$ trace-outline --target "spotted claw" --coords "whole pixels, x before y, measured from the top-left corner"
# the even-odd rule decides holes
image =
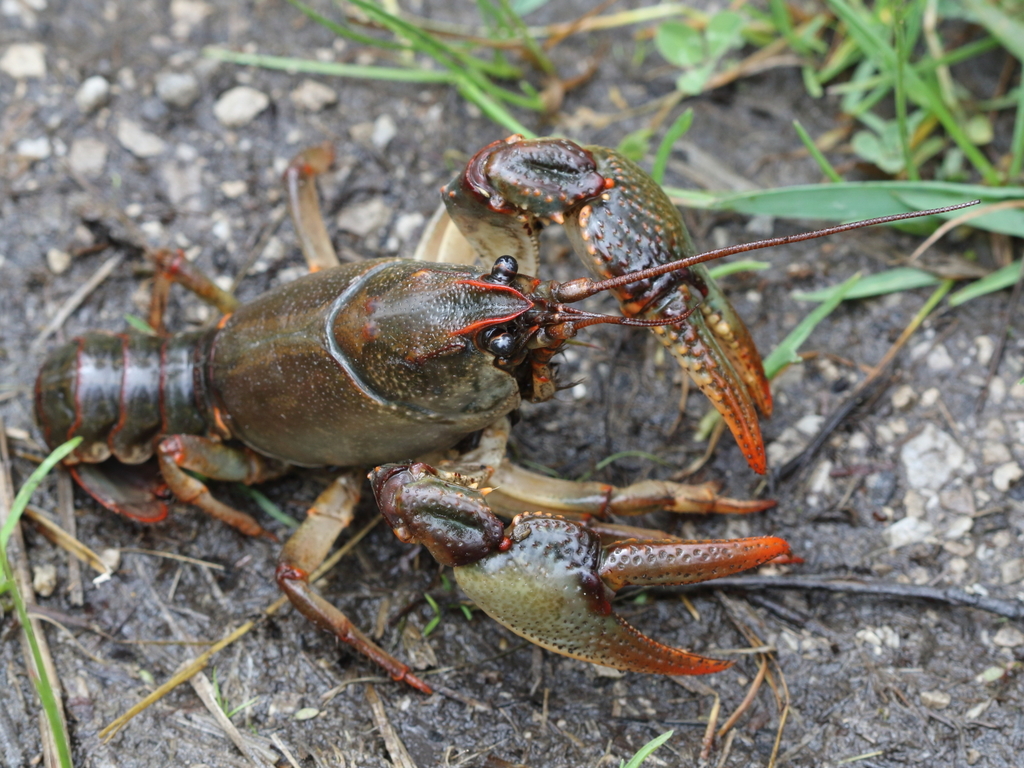
[[[400,540],[424,545],[439,562],[452,566],[461,589],[484,612],[520,636],[559,654],[627,671],[675,675],[713,673],[729,667],[731,662],[712,659],[662,644],[642,634],[611,610],[614,593],[625,585],[675,585],[709,580],[758,566],[790,551],[787,542],[773,536],[725,541],[678,541],[630,539],[602,545],[598,533],[578,523],[545,513],[527,513],[516,516],[507,530],[491,511],[480,492],[444,479],[425,464],[379,466],[369,475],[382,512]]]

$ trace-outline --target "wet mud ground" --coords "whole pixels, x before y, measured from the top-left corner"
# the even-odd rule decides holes
[[[29,389],[45,350],[87,329],[124,330],[124,313],[144,314],[145,268],[137,240],[187,249],[213,275],[234,278],[262,236],[273,236],[237,292],[247,298],[302,272],[290,222],[268,232],[281,209],[280,170],[300,147],[329,139],[340,158],[322,185],[328,219],[342,254],[407,255],[455,164],[502,133],[448,88],[322,79],[338,101],[314,112],[295,105],[302,77],[241,68],[201,58],[204,44],[363,62],[371,55],[354,45],[340,46],[283,2],[49,2],[5,5],[0,44],[40,43],[46,74],[17,81],[0,71],[0,411],[11,434],[35,437]],[[483,615],[465,620],[431,560],[411,553],[380,525],[326,577],[322,592],[402,659],[451,670],[428,679],[490,707],[482,711],[445,695],[424,696],[391,682],[287,609],[215,657],[211,671],[230,706],[255,701],[233,720],[264,746],[275,735],[301,766],[383,766],[391,763],[361,681],[373,677],[386,715],[416,766],[611,766],[669,727],[677,733],[647,764],[695,766],[713,689],[727,714],[741,702],[758,665],[743,654],[731,670],[696,683],[636,675],[606,677],[587,665],[533,649]],[[974,410],[1009,298],[1004,291],[934,315],[901,354],[890,386],[835,434],[808,471],[775,487],[778,508],[746,519],[650,518],[646,524],[705,538],[766,534],[783,535],[806,562],[789,573],[961,588],[1017,601],[1024,599],[1024,483],[1007,483],[1024,460],[1024,349],[1019,316],[982,412]],[[699,621],[670,593],[623,601],[618,609],[651,636],[705,653],[748,646],[734,618],[772,646],[791,699],[778,765],[829,766],[859,755],[856,765],[1020,765],[1024,728],[1019,672],[981,683],[979,673],[1023,658],[1021,625],[969,608],[823,592],[704,592],[692,594]],[[245,763],[188,686],[181,686],[103,745],[96,732],[171,674],[187,655],[180,646],[123,643],[174,638],[174,629],[207,641],[253,617],[278,596],[272,577],[278,545],[249,539],[186,508],[155,528],[116,518],[76,491],[77,534],[90,548],[123,550],[120,569],[109,582],[94,586],[85,573],[83,606],[69,602],[67,557],[30,529],[26,534],[31,564],[56,566],[56,591],[39,601],[71,630],[47,629],[64,692],[77,766],[233,766]],[[567,379],[583,383],[548,404],[523,408],[512,446],[518,458],[578,478],[614,452],[645,451],[665,461],[625,457],[592,477],[616,483],[673,475],[705,450],[692,436],[706,404],[695,392],[677,424],[680,374],[647,332],[612,327],[589,335],[597,348],[573,348],[563,367]],[[814,136],[832,126],[834,102],[807,98],[795,68],[773,70],[690,102],[696,117],[688,140],[719,164],[763,188],[819,180],[789,124],[798,115]],[[843,304],[803,347],[818,354],[777,381],[775,416],[763,424],[775,466],[793,453],[879,359],[927,298],[927,290]],[[761,253],[773,269],[722,281],[763,351],[773,348],[811,307],[790,296],[904,259],[919,240],[893,231],[868,231]],[[637,65],[630,33],[618,32],[567,40],[554,55],[567,77],[602,50],[597,76],[566,98],[560,130],[581,141],[615,145],[641,118],[597,126],[588,117],[670,93],[673,78],[653,52]],[[41,751],[34,701],[12,618],[0,618],[0,696],[13,737],[4,759],[36,765]],[[766,685],[736,727],[724,766],[767,765],[780,719],[774,696]],[[721,480],[730,495],[746,499],[759,485],[728,435],[695,480]],[[64,300],[116,252],[125,259],[37,352],[30,345]],[[218,96],[244,84],[268,96],[268,107],[244,126],[226,129],[213,114]],[[742,217],[688,211],[687,219],[702,247],[754,238]],[[311,471],[262,487],[288,513],[300,517],[327,477]],[[73,97],[93,74],[111,83],[109,99],[85,115]],[[182,330],[209,319],[194,299],[175,293],[171,323]],[[976,252],[982,265],[994,264],[987,237],[940,243],[938,253]],[[580,272],[554,236],[546,276],[565,278]],[[676,153],[667,181],[686,185],[697,153]],[[443,620],[425,643],[416,638],[432,615],[424,591],[444,607]],[[155,86],[169,71],[193,76],[174,90],[157,96]],[[912,542],[893,549],[891,524],[908,517]],[[175,553],[224,566],[219,570],[128,550]],[[452,19],[454,4],[423,1],[420,13]],[[548,19],[571,19],[580,8],[557,2],[544,9]],[[56,483],[47,481],[35,501],[55,511]],[[253,502],[219,485],[215,492],[257,515]],[[16,458],[12,474],[19,485],[33,465]],[[361,504],[357,527],[376,515],[372,501]],[[135,229],[126,228],[104,205],[125,213]],[[796,224],[778,221],[774,234],[795,232]],[[113,641],[81,627],[100,626]]]

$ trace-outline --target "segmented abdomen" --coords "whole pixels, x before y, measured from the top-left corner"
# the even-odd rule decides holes
[[[42,366],[35,385],[35,409],[47,443],[51,448],[79,435],[84,440],[66,462],[98,463],[112,456],[127,464],[138,464],[152,457],[154,438],[167,434],[193,434],[205,432],[206,422],[196,404],[194,375],[196,353],[205,332],[184,333],[162,338],[137,334],[112,334],[92,332],[76,338],[53,351]]]

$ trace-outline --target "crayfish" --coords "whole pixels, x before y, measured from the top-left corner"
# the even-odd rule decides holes
[[[611,524],[606,518],[654,511],[750,513],[773,505],[718,497],[715,486],[648,481],[624,487],[553,480],[513,466],[503,458],[510,415],[525,401],[547,401],[557,392],[552,357],[589,324],[608,323],[652,328],[723,415],[755,472],[766,470],[756,410],[770,414],[771,392],[750,334],[700,262],[732,253],[851,228],[849,226],[697,255],[677,209],[642,169],[612,150],[558,139],[525,140],[515,136],[482,149],[441,193],[446,212],[434,218],[417,254],[450,264],[410,259],[376,259],[339,266],[321,217],[313,178],[331,162],[328,148],[303,152],[285,172],[292,217],[312,273],[241,305],[176,253],[159,251],[150,324],[163,331],[162,311],[171,282],[182,282],[224,313],[213,329],[169,335],[87,333],[52,351],[38,375],[35,392],[37,418],[51,447],[77,435],[84,441],[65,461],[78,484],[105,507],[143,522],[165,518],[171,498],[193,505],[249,535],[271,537],[255,519],[215,498],[197,476],[253,484],[278,476],[294,466],[346,467],[317,499],[280,554],[276,581],[300,612],[406,683],[428,693],[430,687],[362,633],[308,581],[352,516],[366,466],[382,513],[401,541],[423,544],[440,563],[453,567],[459,584],[476,605],[517,634],[565,655],[628,671],[701,675],[730,665],[647,639],[612,611],[611,596],[625,584],[678,584],[722,577],[789,554],[789,546],[776,536],[724,541],[683,541],[661,533]],[[538,231],[549,221],[563,224],[576,251],[595,277],[559,283],[537,279]],[[625,316],[612,317],[579,310],[572,304],[606,289],[615,292]],[[475,435],[476,445],[451,461],[436,456]],[[491,508],[532,508],[506,524]],[[472,266],[473,251],[489,263],[489,269]]]

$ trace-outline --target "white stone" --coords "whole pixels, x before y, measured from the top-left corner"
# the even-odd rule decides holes
[[[911,406],[916,398],[916,394],[911,386],[905,384],[898,387],[891,395],[891,402],[894,408],[898,410],[903,410]]]
[[[856,431],[850,436],[847,447],[850,451],[861,452],[867,451],[871,447],[871,443],[867,435],[860,431]]]
[[[786,427],[775,441],[768,444],[766,451],[769,462],[772,466],[781,466],[800,453],[803,449],[804,441],[794,427]]]
[[[197,100],[200,94],[199,82],[193,74],[167,71],[157,74],[155,81],[155,92],[159,99],[170,106],[182,109],[189,107]]]
[[[320,82],[310,79],[306,79],[289,94],[289,98],[296,108],[304,111],[315,112],[321,111],[326,107],[337,103],[338,99],[337,93],[330,87]]]
[[[33,589],[35,593],[44,598],[52,595],[55,590],[57,582],[57,574],[56,567],[51,564],[43,564],[32,568],[33,574]]]
[[[813,436],[817,434],[825,420],[824,416],[813,414],[809,414],[800,418],[794,425],[797,431],[807,436]]]
[[[883,533],[883,539],[890,548],[896,549],[923,541],[932,534],[934,529],[931,523],[919,518],[906,517],[886,527]]]
[[[220,184],[220,189],[226,198],[231,199],[236,199],[245,194],[248,190],[247,183],[243,180],[232,180],[230,181],[225,181]]]
[[[1001,578],[1003,584],[1010,584],[1018,582],[1024,579],[1024,558],[1014,558],[1001,563],[999,567]]]
[[[933,690],[931,691],[922,691],[920,697],[921,703],[926,707],[933,710],[939,710],[947,708],[951,702],[951,695],[942,691]]]
[[[68,156],[68,163],[73,170],[89,178],[94,178],[100,176],[104,169],[107,157],[108,147],[104,142],[93,138],[86,137],[73,140]]]
[[[370,138],[373,146],[380,150],[384,150],[388,145],[397,133],[397,127],[393,118],[387,114],[381,114],[374,123],[373,130]]]
[[[50,248],[46,254],[46,259],[49,269],[55,274],[62,274],[71,266],[71,256],[66,252],[56,248]]]
[[[52,149],[50,141],[46,136],[41,136],[36,138],[26,138],[19,140],[15,146],[15,153],[23,158],[34,161],[44,160],[50,157],[52,153]]]
[[[227,128],[238,128],[246,125],[269,106],[270,101],[268,96],[257,89],[247,86],[237,86],[223,93],[214,105],[214,114],[218,121]]]
[[[1004,492],[1008,491],[1010,487],[1024,476],[1024,469],[1015,462],[1011,461],[1003,464],[996,468],[993,473],[992,480],[993,484],[997,490]]]
[[[147,131],[131,120],[121,118],[118,123],[117,136],[119,143],[137,157],[144,159],[154,157],[164,153],[167,147],[165,142],[153,133]]]
[[[926,499],[918,492],[911,490],[904,495],[903,502],[906,517],[919,518],[925,517],[925,507]]]
[[[85,80],[78,89],[74,97],[77,106],[82,113],[88,114],[105,105],[109,99],[110,93],[110,84],[105,78],[99,75],[93,75]]]
[[[202,170],[199,164],[195,162],[184,162],[173,160],[162,164],[160,168],[160,172],[168,198],[172,204],[185,210],[196,212],[202,210]]]
[[[834,482],[831,476],[831,472],[833,468],[833,463],[826,459],[820,462],[814,470],[808,482],[808,489],[810,493],[828,495],[834,491]]]
[[[988,394],[988,402],[994,405],[1001,405],[1007,397],[1007,388],[1004,380],[998,376],[994,376],[989,383]]]
[[[38,43],[14,43],[9,45],[0,59],[0,70],[15,79],[42,78],[46,75],[45,47]]]
[[[970,532],[973,527],[974,519],[966,514],[955,518],[949,526],[944,534],[946,539],[958,539]]]
[[[923,392],[920,401],[920,405],[925,408],[928,408],[934,405],[939,399],[941,394],[939,389],[935,387],[931,387]]]
[[[186,38],[192,30],[213,12],[213,7],[202,0],[172,0],[170,4],[171,15],[174,22],[171,28],[172,36],[180,40]]]
[[[984,335],[980,335],[974,338],[974,343],[977,351],[976,358],[979,365],[984,367],[988,365],[994,352],[995,347],[995,343],[991,336]]]
[[[390,218],[392,211],[382,197],[378,196],[344,208],[337,218],[337,225],[339,229],[361,237],[365,237],[384,226]]]
[[[941,344],[937,344],[928,354],[926,358],[927,367],[931,370],[936,371],[945,371],[954,368],[954,362],[945,346]]]
[[[397,217],[394,227],[394,233],[402,243],[407,243],[425,222],[425,217],[420,212],[414,212],[401,215]]]
[[[997,632],[993,638],[993,642],[996,646],[1010,648],[1018,647],[1024,644],[1024,633],[1015,627],[1010,625],[1003,625]]]
[[[915,488],[938,491],[964,463],[966,456],[964,451],[949,434],[928,423],[920,434],[909,440],[904,444],[900,452],[900,456],[906,470],[908,483],[911,488]]]
[[[1012,460],[1012,456],[1008,447],[1002,443],[986,443],[982,448],[982,459],[984,464],[1004,464]]]

